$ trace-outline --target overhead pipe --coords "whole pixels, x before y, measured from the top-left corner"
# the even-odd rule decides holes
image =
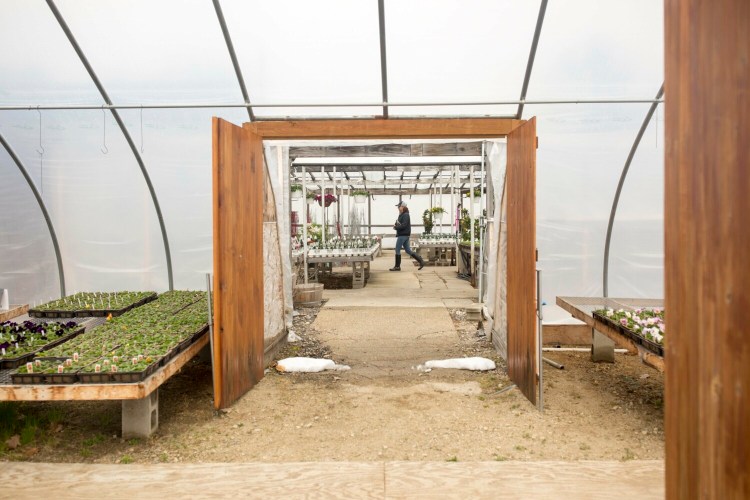
[[[175,103],[129,104],[113,104],[109,101],[106,105],[66,104],[48,104],[0,105],[0,111],[45,110],[88,110],[109,109],[191,109],[214,108],[331,108],[350,107],[433,107],[456,106],[482,106],[525,105],[622,104],[644,104],[663,103],[663,99],[633,98],[593,98],[561,99],[508,100],[496,101],[412,102],[389,102],[311,103],[214,103]],[[311,117],[295,117],[294,120],[300,120],[337,119],[329,116]],[[453,118],[456,116],[434,115],[415,115],[414,118]],[[264,121],[284,119],[289,117],[262,117],[255,120]],[[492,115],[491,118],[502,118],[515,119],[517,115]],[[358,119],[355,117],[346,117],[341,119]],[[477,117],[488,117],[487,113]],[[399,115],[399,119],[410,117]],[[372,117],[363,117],[362,119],[371,119]]]

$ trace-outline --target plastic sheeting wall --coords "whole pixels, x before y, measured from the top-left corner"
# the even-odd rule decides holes
[[[41,187],[60,240],[68,290],[137,288],[165,290],[167,282],[165,257],[155,213],[137,165],[111,115],[100,111],[42,111],[43,183],[40,165],[39,113],[31,111],[0,111],[0,129]],[[601,295],[605,228],[620,173],[648,105],[526,105],[523,117],[538,116],[538,239],[547,321],[564,316],[553,305],[556,295]],[[200,0],[136,1],[130,2],[57,0],[57,4],[113,100],[118,103],[240,102],[242,97],[211,2]],[[381,98],[377,2],[253,2],[221,1],[252,102],[378,102]],[[389,96],[392,101],[517,99],[540,2],[484,1],[386,2]],[[625,3],[573,0],[549,3],[526,98],[653,97],[663,80],[663,3],[640,0]],[[150,173],[162,208],[171,247],[176,288],[202,289],[211,266],[210,116],[216,115],[238,124],[248,120],[244,109],[142,111],[120,111]],[[0,52],[0,101],[4,104],[102,104],[102,100],[46,4],[40,1],[5,0],[0,8],[0,46],[14,48]],[[649,127],[626,180],[613,232],[610,269],[610,295],[663,296],[663,130],[661,118]],[[0,288],[10,288],[12,302],[46,301],[58,290],[56,264],[44,222],[27,186],[5,152],[0,149]],[[515,106],[391,107],[391,114],[474,115],[515,112]],[[381,114],[382,108],[292,108],[255,108],[257,115],[336,116]],[[395,215],[396,196],[382,196],[373,201],[373,224],[391,224]],[[415,220],[429,204],[425,196],[406,197]],[[245,29],[246,19],[253,19],[253,30]],[[103,154],[105,121],[107,154]]]

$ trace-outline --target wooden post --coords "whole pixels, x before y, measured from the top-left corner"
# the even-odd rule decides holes
[[[670,499],[705,498],[750,499],[750,337],[747,330],[750,323],[750,171],[750,3],[746,0],[666,0],[665,5],[665,288],[665,311],[668,328],[665,350],[666,497]]]

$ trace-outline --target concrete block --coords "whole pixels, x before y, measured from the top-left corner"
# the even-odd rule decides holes
[[[158,388],[145,398],[134,400],[122,400],[122,438],[126,439],[133,437],[143,438],[148,437],[158,429],[159,419],[159,413],[158,409],[159,403]]]
[[[614,354],[615,344],[613,340],[601,333],[593,329],[592,330],[592,336],[591,359],[595,362],[607,362],[614,363],[615,359]]]
[[[480,321],[482,318],[482,313],[483,303],[477,303],[471,305],[466,308],[467,317],[465,318],[469,321]]]

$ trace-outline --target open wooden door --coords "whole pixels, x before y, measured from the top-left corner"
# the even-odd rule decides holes
[[[262,139],[250,130],[244,129],[218,118],[213,118],[213,241],[214,263],[214,328],[213,333],[214,357],[214,404],[217,409],[228,407],[255,385],[263,376],[264,330],[263,243],[264,168]]]
[[[507,330],[507,357],[509,377],[531,402],[536,404],[539,368],[537,362],[536,279],[536,241],[535,237],[536,223],[536,184],[535,179],[536,157],[536,123],[534,117],[508,134],[507,145]]]

